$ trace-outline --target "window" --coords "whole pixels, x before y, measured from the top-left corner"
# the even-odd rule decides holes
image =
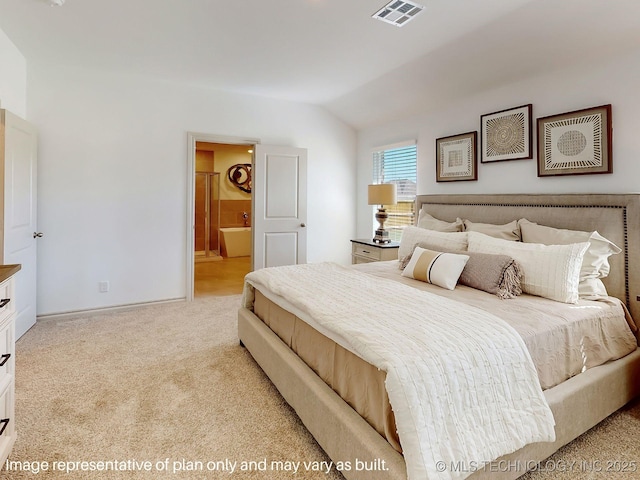
[[[397,183],[397,205],[385,206],[389,217],[385,224],[385,229],[389,231],[390,240],[398,241],[405,226],[414,224],[417,174],[417,146],[415,142],[407,142],[378,148],[373,153],[373,184],[388,183]]]

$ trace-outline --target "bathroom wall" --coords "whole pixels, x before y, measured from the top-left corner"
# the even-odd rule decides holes
[[[213,144],[209,144],[202,142],[196,142],[196,153],[195,157],[196,165],[196,172],[215,172],[214,165],[214,151],[209,149],[211,149]]]
[[[220,228],[230,227],[251,226],[251,194],[241,190],[230,181],[227,173],[228,169],[237,164],[251,164],[253,155],[249,151],[253,145],[238,145],[203,142],[196,142],[196,172],[216,172],[220,174]],[[212,225],[217,225],[217,209],[212,209]],[[196,245],[198,245],[198,216],[196,211]],[[247,220],[242,216],[247,213]],[[204,218],[202,218],[202,228],[204,225]],[[196,185],[196,195],[198,190]]]
[[[252,164],[252,154],[247,151],[253,147],[246,145],[230,145],[214,144],[215,157],[214,160],[215,171],[221,173],[220,190],[220,202],[221,227],[237,227],[247,225],[251,225],[251,194],[243,191],[238,188],[229,180],[227,172],[230,167],[237,164]],[[248,216],[246,223],[242,214],[246,212]]]

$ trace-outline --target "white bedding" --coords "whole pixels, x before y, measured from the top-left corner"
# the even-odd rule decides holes
[[[536,367],[542,388],[548,389],[585,370],[625,356],[637,348],[637,340],[628,325],[634,321],[626,316],[626,311],[618,299],[610,297],[601,301],[580,300],[575,304],[567,304],[526,294],[513,299],[503,300],[485,292],[461,285],[450,291],[422,282],[402,277],[396,261],[354,265],[350,268],[406,284],[447,298],[451,298],[490,312],[510,324],[522,337]]]
[[[464,478],[470,474],[471,467],[512,452],[529,443],[555,440],[554,421],[541,389],[535,367],[521,338],[516,331],[501,319],[482,310],[389,280],[378,278],[336,264],[310,264],[258,270],[247,275],[243,305],[250,309],[253,299],[251,285],[274,294],[272,300],[289,299],[282,307],[294,306],[296,315],[322,332],[335,332],[343,346],[370,363],[387,372],[386,384],[406,462],[409,480]],[[468,467],[455,470],[450,465]],[[382,297],[384,302],[370,301]]]

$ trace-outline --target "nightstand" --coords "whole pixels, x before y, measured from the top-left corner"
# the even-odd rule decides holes
[[[394,260],[398,260],[398,254],[399,242],[393,242],[384,244],[376,243],[371,240],[365,239],[355,239],[350,241],[352,242],[352,264],[367,263],[372,262]]]

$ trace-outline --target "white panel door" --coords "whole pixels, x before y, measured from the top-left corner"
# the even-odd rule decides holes
[[[306,250],[307,236],[306,232],[307,198],[307,149],[277,146],[256,145],[252,175],[252,186],[254,202],[253,211],[253,269],[302,263],[306,263]]]
[[[4,158],[4,232],[3,264],[21,264],[21,270],[15,275],[16,319],[16,339],[24,334],[36,321],[36,237],[37,231],[36,210],[37,135],[34,127],[20,117],[3,110],[5,139]]]

